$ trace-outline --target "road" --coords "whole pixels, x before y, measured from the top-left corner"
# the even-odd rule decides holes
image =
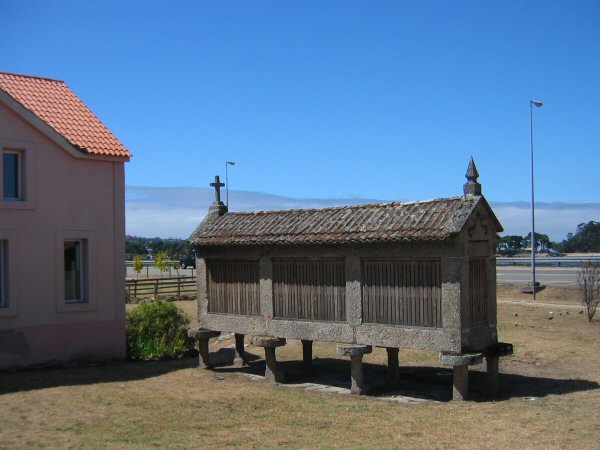
[[[538,281],[543,285],[577,285],[577,274],[580,268],[574,267],[570,268],[560,267],[536,267],[536,281]],[[497,284],[525,284],[531,281],[531,270],[529,267],[497,266]]]

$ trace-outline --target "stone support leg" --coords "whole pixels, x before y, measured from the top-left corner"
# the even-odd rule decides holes
[[[213,367],[210,362],[209,353],[209,339],[198,339],[199,351],[199,368],[204,369],[211,370]]]
[[[468,379],[468,365],[464,365],[460,366],[453,366],[453,400],[457,401],[468,400],[468,390],[469,386]]]
[[[483,356],[481,353],[465,354],[454,354],[440,353],[440,362],[445,365],[449,365],[453,367],[453,400],[467,400],[469,387],[468,378],[468,365],[480,364],[483,360]]]
[[[244,334],[235,333],[235,352],[234,365],[243,366],[250,365],[246,355],[244,343]]]
[[[263,347],[265,351],[265,361],[266,365],[265,372],[265,379],[270,382],[279,383],[285,382],[284,374],[279,369],[277,364],[275,348],[286,344],[286,340],[283,338],[279,338],[268,336],[254,336],[252,339],[252,345]]]
[[[387,372],[386,383],[391,386],[396,386],[399,382],[399,348],[386,348],[387,354],[388,363]]]
[[[188,337],[198,339],[199,355],[199,367],[203,369],[212,369],[213,367],[210,362],[209,353],[209,342],[210,338],[216,337],[220,335],[220,331],[215,331],[202,328],[193,328],[188,330]]]
[[[338,355],[343,356],[350,356],[351,360],[351,393],[361,395],[366,394],[368,389],[366,387],[364,383],[363,366],[363,355],[366,354],[371,353],[373,347],[365,345],[338,345],[336,350]]]
[[[362,395],[368,393],[364,383],[363,364],[363,356],[361,353],[356,355],[351,355],[351,393],[353,394]]]
[[[265,379],[270,382],[277,383],[285,383],[285,378],[284,374],[280,371],[278,367],[276,358],[275,347],[265,347],[265,359],[266,363],[265,374]]]
[[[302,340],[303,358],[303,370],[307,371],[312,369],[312,349],[313,341],[311,340]]]
[[[488,393],[491,398],[498,396],[499,384],[499,355],[487,355],[486,358],[487,373],[486,375],[487,379],[487,383]]]

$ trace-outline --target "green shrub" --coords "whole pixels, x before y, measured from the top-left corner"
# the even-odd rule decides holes
[[[127,312],[126,319],[127,349],[129,359],[163,359],[180,357],[193,347],[193,342],[187,335],[187,328],[189,324],[189,320],[185,313],[168,301],[161,299],[142,302],[135,308]]]

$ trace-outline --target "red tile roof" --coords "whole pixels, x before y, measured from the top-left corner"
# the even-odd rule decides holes
[[[74,147],[86,153],[94,155],[130,158],[131,154],[123,145],[62,80],[58,80],[31,76],[0,72],[0,88],[15,100],[42,120],[62,136]]]
[[[201,223],[191,236],[190,241],[197,246],[247,245],[330,244],[360,243],[421,240],[444,240],[459,232],[479,201],[483,202],[489,210],[487,203],[483,197],[467,195],[458,197],[405,203],[400,202],[315,209],[227,213],[214,220],[206,220]],[[493,219],[497,224],[496,231],[503,231],[492,212]]]

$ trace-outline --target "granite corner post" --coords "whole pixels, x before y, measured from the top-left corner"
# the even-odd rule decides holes
[[[450,346],[446,351],[456,353],[462,352],[462,337],[463,321],[462,310],[463,298],[466,290],[463,285],[464,257],[445,257],[441,259],[442,291],[442,327],[451,337],[452,342]]]
[[[197,292],[198,314],[198,319],[200,326],[203,326],[205,318],[208,312],[208,281],[207,274],[206,261],[204,258],[198,257],[196,261],[197,281]]]
[[[346,298],[346,321],[349,325],[353,326],[362,325],[362,307],[361,284],[361,261],[359,256],[353,255],[345,257]]]
[[[266,323],[266,329],[269,330],[269,323],[273,318],[274,313],[273,302],[273,291],[272,268],[272,260],[270,256],[261,256],[259,260],[259,277],[260,313],[263,319]]]
[[[486,289],[488,294],[487,301],[487,322],[490,329],[497,330],[497,277],[496,258],[495,251],[497,243],[496,239],[490,239],[490,248],[486,266],[487,284]],[[494,343],[497,342],[497,333],[493,338]]]

